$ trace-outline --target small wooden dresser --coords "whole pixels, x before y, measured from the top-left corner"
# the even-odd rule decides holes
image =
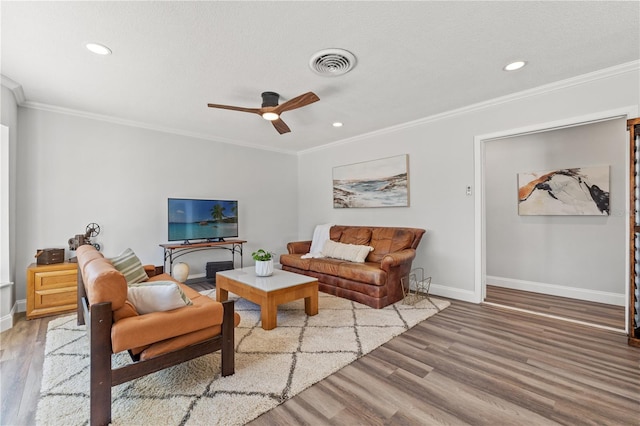
[[[75,311],[77,306],[77,263],[64,262],[55,264],[45,265],[41,265],[31,264],[27,270],[27,304],[26,313],[27,319],[31,319],[50,315],[54,315],[66,312]]]

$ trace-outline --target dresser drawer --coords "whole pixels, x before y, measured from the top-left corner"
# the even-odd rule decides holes
[[[62,310],[71,310],[76,308],[77,304],[77,292],[76,287],[67,287],[65,288],[58,288],[50,290],[36,291],[34,295],[34,310],[40,310],[46,308],[59,308]]]
[[[62,264],[40,265],[31,265],[27,271],[27,318],[29,319],[68,312],[76,310],[77,304],[77,264],[73,263],[60,263]]]
[[[77,273],[75,269],[71,270],[62,270],[58,271],[36,272],[34,275],[34,289],[37,291],[48,290],[72,287],[75,288],[77,285]]]

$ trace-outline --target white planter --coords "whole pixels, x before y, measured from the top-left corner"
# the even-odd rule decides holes
[[[185,263],[178,263],[174,265],[173,264],[172,273],[172,277],[176,280],[183,283],[187,280],[189,273],[189,265]]]
[[[273,264],[273,258],[272,260],[266,261],[256,261],[255,264],[255,272],[257,276],[263,276],[261,277],[270,276],[273,274],[274,267]]]

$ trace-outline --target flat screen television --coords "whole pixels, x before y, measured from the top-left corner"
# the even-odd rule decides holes
[[[193,240],[220,241],[230,237],[238,237],[238,200],[214,200],[196,199],[168,198],[168,241],[183,241],[187,243]]]

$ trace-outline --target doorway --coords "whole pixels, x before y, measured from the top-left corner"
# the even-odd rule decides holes
[[[595,323],[621,331],[625,328],[628,273],[626,257],[628,250],[627,232],[628,226],[628,140],[624,121],[631,111],[611,111],[594,116],[578,118],[476,137],[476,248],[477,252],[476,277],[476,292],[480,302],[494,303],[514,309],[527,310],[579,322]],[[522,216],[518,214],[517,175],[521,173],[595,166],[609,166],[611,203],[608,215]],[[599,312],[617,319],[612,328],[611,317],[598,321],[587,315],[587,321],[570,317],[573,310]]]

